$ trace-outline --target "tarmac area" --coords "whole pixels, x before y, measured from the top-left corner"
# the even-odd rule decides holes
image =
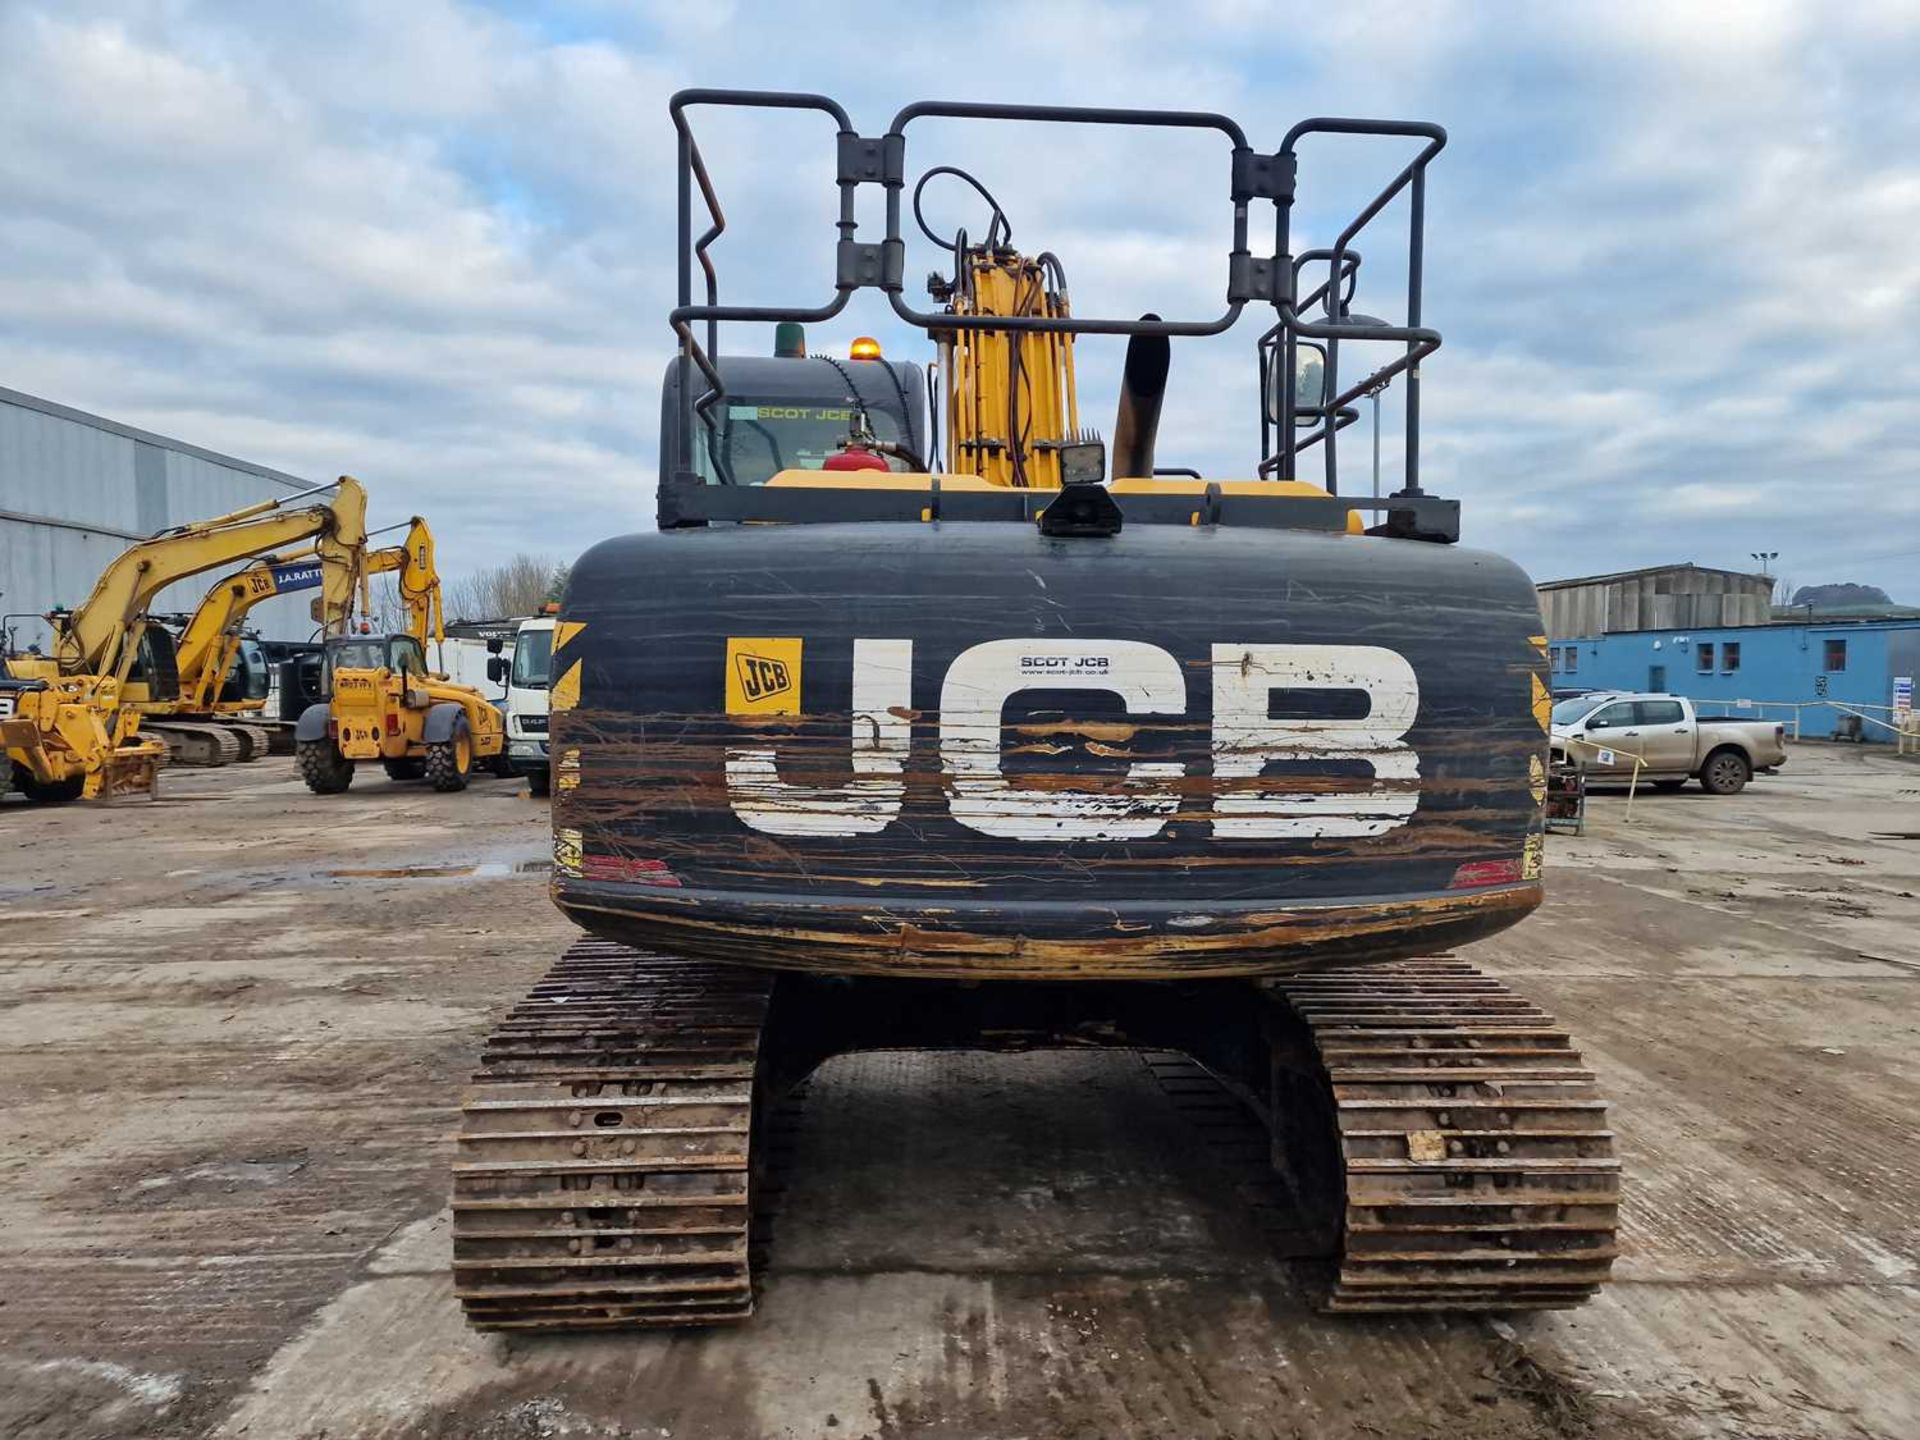
[[[1326,1319],[1308,1308],[1306,1266],[1275,1251],[1251,1180],[1135,1054],[1067,1052],[1009,1057],[884,1053],[835,1059],[782,1112],[765,1284],[752,1322],[728,1331],[508,1340],[468,1331],[449,1290],[446,1194],[460,1090],[491,1020],[544,972],[575,932],[546,899],[547,807],[502,780],[448,796],[363,773],[342,797],[309,796],[281,756],[212,772],[168,771],[155,802],[0,810],[0,1434],[13,1440],[115,1437],[752,1440],[921,1436],[1530,1440],[1534,1437],[1916,1437],[1920,1424],[1920,767],[1866,747],[1803,746],[1742,794],[1596,795],[1585,835],[1551,837],[1548,905],[1525,924],[1463,952],[1570,1025],[1608,1090],[1628,1180],[1616,1283],[1582,1311],[1526,1316]]]

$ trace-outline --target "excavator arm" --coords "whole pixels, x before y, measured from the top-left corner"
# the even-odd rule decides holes
[[[233,561],[313,540],[329,571],[327,605],[340,604],[343,616],[365,546],[365,490],[353,477],[341,476],[330,500],[294,509],[273,500],[163,533],[131,546],[106,568],[86,602],[57,621],[55,653],[61,675],[111,675],[123,681],[137,654],[149,604],[165,586]]]
[[[282,594],[318,586],[323,591],[314,608],[314,618],[326,634],[343,630],[362,581],[356,561],[360,552],[329,535],[314,545],[264,556],[215,583],[180,633],[176,648],[180,681],[178,709],[186,713],[203,713],[212,710],[239,646],[239,630],[247,614],[259,603]]]

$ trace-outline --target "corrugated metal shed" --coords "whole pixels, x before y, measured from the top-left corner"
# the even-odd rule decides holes
[[[1555,640],[1627,631],[1765,624],[1771,617],[1772,577],[1700,566],[1687,563],[1550,582],[1538,586],[1548,637]]]
[[[164,529],[310,488],[312,482],[0,386],[0,611],[35,618],[53,606],[77,604],[87,596],[105,565],[131,541]],[[310,639],[309,596],[297,594],[267,602],[253,611],[248,622],[269,639]],[[217,577],[212,574],[164,590],[156,610],[191,611]],[[11,620],[17,644],[46,643],[47,628],[36,618]]]

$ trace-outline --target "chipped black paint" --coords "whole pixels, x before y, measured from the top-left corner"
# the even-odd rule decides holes
[[[1268,530],[1141,525],[1108,540],[1049,540],[1024,525],[855,525],[692,530],[612,539],[575,566],[562,620],[586,627],[555,659],[555,674],[583,661],[579,707],[553,716],[555,754],[579,751],[579,786],[555,791],[555,827],[579,833],[587,875],[556,874],[555,897],[581,923],[612,938],[745,963],[934,974],[1067,975],[1279,972],[1330,959],[1423,953],[1501,929],[1538,903],[1538,883],[1450,892],[1460,864],[1518,858],[1538,819],[1527,764],[1545,745],[1532,708],[1532,680],[1545,680],[1535,593],[1525,574],[1497,556],[1418,542]],[[1214,836],[1215,796],[1235,789],[1323,796],[1368,783],[1363,763],[1287,762],[1250,781],[1214,780],[1211,652],[1215,643],[1382,646],[1406,658],[1420,683],[1420,706],[1406,740],[1420,759],[1413,816],[1377,837],[1239,840]],[[1156,836],[1122,841],[996,839],[954,820],[938,740],[941,682],[955,656],[977,643],[1008,638],[1144,641],[1174,654],[1187,678],[1184,715],[1129,715],[1105,692],[1038,688],[1015,697],[1002,713],[1002,772],[1023,788],[1119,791],[1128,764],[1180,763],[1178,810]],[[878,833],[838,837],[775,836],[748,828],[729,805],[725,750],[750,739],[775,749],[782,781],[834,787],[848,782],[854,639],[912,639],[911,746],[898,818]],[[728,636],[799,636],[805,641],[799,716],[728,718],[724,688]],[[1275,693],[1273,716],[1311,723],[1351,718],[1364,693],[1292,691]]]

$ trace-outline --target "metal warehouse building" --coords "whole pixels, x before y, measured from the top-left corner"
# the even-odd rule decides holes
[[[313,482],[0,387],[0,606],[19,646],[48,643],[48,629],[39,617],[52,607],[76,605],[86,598],[104,567],[131,542],[161,530],[309,489]],[[306,640],[312,636],[308,594],[294,594],[265,602],[251,613],[247,623],[269,639]],[[206,576],[164,590],[154,608],[159,613],[192,611],[216,577]]]
[[[1554,582],[1539,587],[1548,630],[1550,662],[1556,690],[1609,689],[1664,692],[1687,696],[1711,714],[1747,714],[1782,720],[1808,738],[1827,737],[1860,723],[1867,739],[1892,739],[1884,726],[1852,720],[1855,713],[1886,721],[1902,679],[1909,694],[1920,671],[1920,618],[1821,619],[1818,615],[1774,617],[1769,603],[1771,578],[1684,565]]]

